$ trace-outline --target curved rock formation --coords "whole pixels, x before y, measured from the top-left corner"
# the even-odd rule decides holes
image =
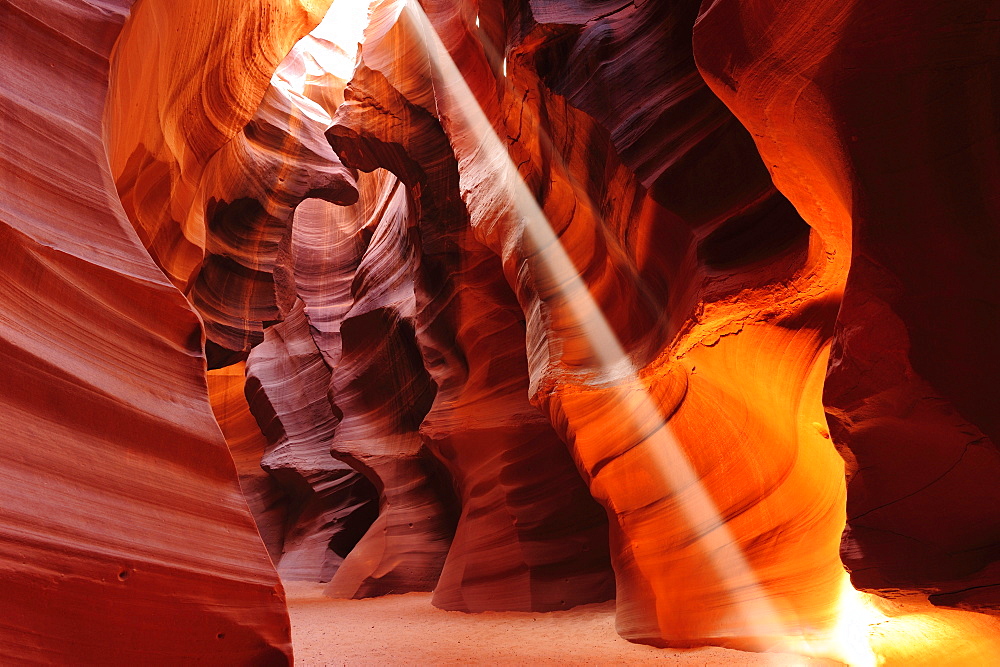
[[[284,580],[329,581],[345,557],[355,546],[375,518],[377,494],[371,484],[349,466],[330,457],[330,446],[338,420],[326,396],[331,374],[310,335],[301,302],[297,302],[284,322],[267,328],[264,342],[253,350],[247,363],[246,399],[270,445],[256,461],[285,491],[290,501],[278,571]]]
[[[399,98],[383,76],[360,64],[328,136],[333,146],[360,168],[372,169],[376,165],[393,170],[408,187],[413,199],[413,232],[396,238],[420,252],[414,267],[415,333],[423,364],[438,390],[419,427],[423,441],[448,469],[459,496],[461,511],[455,537],[435,590],[435,604],[444,608],[471,611],[518,609],[552,610],[610,598],[613,594],[606,544],[606,521],[599,507],[591,500],[558,436],[527,400],[527,368],[522,313],[503,278],[499,259],[473,237],[459,193],[458,169],[440,125],[429,113]],[[382,108],[394,109],[393,118],[387,118]]]
[[[102,132],[111,52],[129,8],[127,2],[83,3],[4,3],[0,8],[3,67],[0,71],[0,131],[4,148],[0,225],[5,259],[0,264],[5,289],[0,344],[5,383],[1,392],[3,481],[0,491],[0,558],[4,593],[0,611],[0,653],[6,663],[113,663],[211,661],[219,664],[290,663],[289,627],[282,589],[242,497],[235,469],[208,403],[200,322],[179,291],[157,269],[122,209],[113,182]],[[243,45],[259,33],[249,29],[233,39]]]
[[[0,5],[0,235],[3,241],[0,361],[8,381],[0,391],[0,581],[0,654],[9,662],[288,663],[289,625],[279,578],[328,582],[327,595],[353,597],[434,589],[433,603],[448,610],[553,610],[616,597],[618,632],[633,641],[663,646],[717,645],[794,652],[858,664],[918,661],[996,662],[997,619],[917,604],[1000,610],[997,418],[992,334],[997,327],[998,118],[995,89],[1000,10],[981,0],[792,3],[785,0],[557,1],[339,0],[311,35],[330,1],[288,0],[69,3],[21,0]],[[902,600],[861,605],[843,566],[857,587]],[[943,639],[936,657],[907,643],[924,636]],[[371,10],[359,57],[353,49]]]
[[[388,593],[433,590],[454,530],[452,515],[455,511],[449,480],[441,472],[419,437],[418,428],[434,398],[436,387],[425,369],[414,339],[415,322],[414,269],[416,250],[407,242],[411,237],[410,201],[396,178],[379,175],[370,192],[375,197],[356,209],[357,233],[366,236],[368,242],[358,248],[356,272],[340,275],[351,283],[340,305],[337,326],[339,348],[328,352],[337,358],[330,386],[330,401],[343,416],[330,449],[334,455],[364,473],[377,487],[380,497],[379,516],[329,586],[327,594],[338,597],[366,597]]]
[[[246,400],[219,395],[236,411],[248,405],[263,434],[264,449],[257,456],[257,471],[242,470],[245,482],[284,496],[283,520],[276,526],[265,503],[248,488],[247,493],[282,578],[328,581],[374,518],[373,490],[363,477],[329,455],[329,443],[337,420],[325,395],[331,375],[311,337],[302,304],[297,298],[292,263],[292,215],[299,202],[316,197],[347,206],[358,199],[354,175],[342,166],[323,136],[332,110],[342,99],[343,82],[324,68],[346,53],[314,60],[336,46],[318,36],[309,36],[283,59],[265,90],[254,76],[229,71],[240,45],[229,40],[201,45],[197,37],[210,37],[224,24],[248,20],[238,12],[256,10],[249,5],[240,10],[220,7],[200,19],[179,8],[179,15],[164,19],[158,6],[137,11],[118,47],[110,110],[112,158],[119,157],[117,180],[122,199],[154,258],[177,284],[184,288],[205,323],[209,367],[222,366],[247,356],[254,345],[259,347],[247,363]],[[168,80],[150,96],[150,80],[141,76],[152,59],[148,52],[140,55],[135,41],[166,19],[182,31],[192,30],[204,61],[189,61],[185,51],[171,76],[185,77],[191,69],[221,58],[221,68],[212,75],[228,77],[222,90],[190,90],[182,80]],[[314,21],[325,7],[313,6],[305,19],[295,3],[261,3],[260,19],[281,19],[260,55],[262,71],[290,45],[289,38],[304,21]],[[178,116],[172,111],[189,96],[206,104],[201,113]],[[255,108],[246,103],[228,109],[226,96],[260,96]],[[157,42],[156,56],[173,56],[178,44]],[[148,96],[139,114],[125,115],[129,104],[142,95]],[[232,432],[229,446],[239,454],[246,435]],[[147,187],[156,190],[161,199],[147,196]],[[325,24],[317,27],[317,35],[330,31]]]
[[[239,363],[229,367],[209,371],[207,376],[210,401],[217,421],[225,437],[239,476],[240,486],[272,562],[277,564],[281,558],[285,537],[285,528],[289,499],[275,481],[260,465],[268,447],[268,442],[249,408],[244,390],[246,382],[244,363]]]
[[[680,207],[673,213],[654,200],[621,162],[605,130],[538,82],[538,59],[546,56],[548,77],[560,76],[550,48],[568,49],[564,27],[535,24],[533,15],[507,16],[507,23],[521,27],[506,47],[506,78],[493,70],[497,62],[474,36],[473,15],[425,2],[427,19],[416,6],[384,3],[363,46],[363,64],[328,135],[343,160],[357,168],[387,167],[409,180],[415,165],[434,164],[454,152],[460,191],[476,238],[503,260],[504,271],[525,315],[531,397],[570,446],[581,472],[612,517],[612,552],[618,581],[619,631],[629,638],[659,644],[756,644],[754,637],[787,635],[789,627],[816,626],[818,635],[835,623],[842,571],[836,548],[843,523],[842,464],[824,434],[819,391],[837,301],[825,300],[833,267],[819,247],[802,240],[761,249],[758,256],[731,262],[726,250],[751,223],[784,225],[789,211],[765,201],[776,196],[767,186],[731,194],[726,208],[712,215]],[[439,117],[448,143],[434,148],[432,114]],[[443,200],[445,183],[424,179],[419,186]],[[748,142],[742,138],[727,149],[749,163]],[[368,103],[368,118],[355,119],[353,105]],[[731,125],[733,120],[717,104],[712,112]],[[410,130],[424,116],[429,130]],[[735,375],[733,368],[762,369]]]
[[[843,555],[856,585],[886,593],[900,588],[930,591],[935,603],[994,607],[1000,600],[998,487],[992,482],[1000,472],[994,379],[999,362],[991,338],[998,325],[996,264],[998,203],[986,184],[999,182],[996,101],[981,83],[995,78],[1000,10],[991,4],[969,0],[947,3],[813,3],[807,8],[786,2],[755,3],[751,26],[742,1],[724,0],[706,5],[694,34],[700,66],[715,90],[752,132],[776,183],[825,239],[838,239],[836,253],[854,253],[837,324],[836,343],[824,392],[832,433],[852,465]]]
[[[206,231],[205,257],[189,294],[205,321],[207,336],[213,344],[210,365],[244,354],[263,340],[263,324],[282,320],[283,313],[273,271],[283,247],[289,246],[293,209],[306,198],[320,198],[339,204],[352,204],[358,195],[353,176],[343,167],[322,136],[330,121],[323,107],[272,84],[256,113],[240,134],[218,151],[204,169],[196,201],[203,202]]]
[[[275,69],[299,38],[317,24],[331,3],[327,0],[256,0],[238,5],[221,2],[163,2],[144,0],[135,7],[115,48],[106,116],[108,153],[122,205],[152,257],[176,286],[185,289],[202,264],[207,235],[204,209],[208,202],[198,196],[204,171],[216,153],[238,135],[258,109]]]

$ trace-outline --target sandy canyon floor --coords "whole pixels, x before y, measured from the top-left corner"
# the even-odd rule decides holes
[[[782,654],[761,655],[726,649],[665,650],[629,643],[618,636],[614,629],[614,602],[586,605],[562,612],[544,613],[517,612],[470,614],[443,611],[431,605],[431,593],[413,593],[361,600],[335,600],[322,596],[322,585],[287,582],[286,586],[296,665],[310,667],[345,665],[641,665],[645,664],[684,665],[800,665],[825,663]]]

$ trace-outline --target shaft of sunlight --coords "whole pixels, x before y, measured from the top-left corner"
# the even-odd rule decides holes
[[[449,117],[461,133],[474,137],[478,141],[476,160],[491,171],[508,192],[526,246],[547,281],[556,288],[557,297],[589,344],[589,354],[613,393],[616,414],[632,422],[634,433],[648,429],[636,416],[656,415],[656,430],[642,445],[652,453],[658,472],[671,490],[687,524],[701,529],[700,545],[720,584],[729,592],[734,616],[719,623],[718,636],[760,637],[778,641],[771,649],[806,654],[829,653],[828,641],[837,641],[835,635],[845,627],[827,635],[807,636],[790,615],[782,614],[759,579],[670,427],[634,365],[553,229],[497,133],[421,6],[414,0],[404,0],[403,14],[410,20],[433,69],[437,94],[450,98]],[[874,665],[876,661],[861,628],[861,639],[839,649],[851,665]],[[856,593],[847,580],[844,600],[853,600]],[[511,85],[503,78],[500,85]]]
[[[528,247],[535,249],[535,260],[542,266],[559,290],[576,324],[588,339],[594,360],[607,378],[617,380],[619,414],[629,420],[635,415],[657,414],[659,408],[639,378],[639,374],[555,233],[533,195],[423,10],[417,2],[407,1],[405,10],[416,26],[438,77],[455,103],[449,108],[456,111],[463,130],[479,140],[479,159],[490,166],[508,189]],[[661,418],[659,427],[644,445],[654,453],[658,470],[674,493],[686,521],[692,526],[711,526],[701,537],[701,544],[719,580],[734,595],[738,619],[719,630],[728,635],[796,638],[798,634],[789,628],[756,577],[752,568],[668,424]],[[798,642],[782,647],[787,650],[804,649]]]

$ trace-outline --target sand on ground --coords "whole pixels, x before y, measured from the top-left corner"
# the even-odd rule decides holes
[[[432,606],[430,593],[414,593],[359,600],[341,600],[324,597],[322,584],[285,582],[296,666],[305,667],[348,665],[640,665],[788,665],[829,664],[786,654],[757,654],[722,648],[662,649],[630,643],[616,634],[614,627],[614,602],[580,606],[566,611],[546,613],[516,612],[491,612],[476,614],[443,611]]]

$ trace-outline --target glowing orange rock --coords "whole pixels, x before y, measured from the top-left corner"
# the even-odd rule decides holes
[[[434,588],[436,605],[449,609],[559,609],[617,595],[618,631],[631,640],[663,645],[719,644],[871,662],[869,631],[884,658],[908,665],[937,658],[898,639],[902,633],[976,638],[951,659],[987,663],[998,653],[997,622],[976,613],[889,609],[853,608],[837,550],[848,510],[843,556],[860,587],[932,591],[934,603],[979,608],[997,605],[997,515],[996,300],[996,110],[990,92],[1000,11],[983,1],[860,3],[719,0],[699,2],[379,2],[351,88],[307,50],[341,48],[318,33],[274,67],[330,3],[266,0],[238,3],[143,0],[121,32],[128,3],[69,9],[51,1],[0,10],[8,66],[0,75],[5,155],[0,212],[5,296],[0,352],[9,387],[0,392],[7,480],[0,490],[0,556],[7,603],[0,652],[9,660],[288,662],[289,636],[281,589],[250,516],[284,577],[329,581],[329,594],[356,597]],[[246,384],[241,365],[203,373],[248,355]]]
[[[186,0],[179,2],[145,1],[136,5],[114,50],[106,118],[107,142],[112,171],[125,211],[156,262],[177,286],[184,290],[202,263],[206,242],[205,199],[198,196],[204,172],[214,155],[237,136],[258,109],[273,72],[298,39],[318,23],[331,3],[327,0],[255,0],[237,5]]]
[[[996,225],[1000,204],[988,191],[998,180],[996,143],[977,138],[996,135],[996,103],[980,82],[993,76],[1000,11],[990,2],[820,2],[806,6],[776,0],[760,3],[722,0],[707,5],[694,32],[699,65],[717,93],[750,129],[778,187],[788,196],[837,257],[852,256],[824,395],[833,436],[849,461],[848,517],[843,556],[857,585],[874,590],[915,589],[937,593],[931,599],[940,604],[997,606],[1000,590],[996,544],[1000,536],[1000,490],[994,481],[1000,473],[995,378],[1000,362],[992,341],[998,325],[996,256],[1000,241]]]
[[[239,476],[240,486],[273,563],[278,563],[281,557],[285,531],[284,526],[287,514],[288,499],[276,483],[261,466],[261,460],[266,451],[268,443],[249,408],[244,392],[245,378],[245,367],[243,362],[223,369],[210,370],[207,375],[209,395],[213,411],[229,447]]]
[[[457,162],[461,193],[477,238],[502,259],[505,274],[525,314],[530,396],[569,444],[581,472],[612,517],[612,551],[618,582],[619,631],[629,638],[659,644],[719,643],[758,647],[789,635],[822,635],[834,625],[843,570],[836,551],[843,522],[843,463],[823,434],[820,396],[826,349],[837,304],[825,294],[836,286],[837,266],[802,233],[781,244],[764,243],[757,256],[742,257],[730,247],[748,223],[739,216],[753,210],[757,220],[790,215],[758,202],[776,195],[757,175],[758,190],[736,194],[714,218],[684,210],[672,213],[652,199],[619,159],[607,134],[593,120],[541,86],[534,69],[555,29],[531,24],[531,15],[505,18],[525,26],[500,63],[473,36],[473,16],[444,3],[424,3],[428,20],[417,6],[385,3],[368,33],[362,59],[389,84],[366,88],[359,100],[374,99],[373,107],[394,110],[384,121],[392,137],[378,146],[362,134],[360,155],[334,126],[330,140],[346,161],[366,169],[365,155],[375,155],[378,164],[405,172],[428,141],[427,131],[409,140],[408,118],[437,113]],[[480,24],[502,25],[491,7],[480,7]],[[546,60],[550,76],[557,60]]]

